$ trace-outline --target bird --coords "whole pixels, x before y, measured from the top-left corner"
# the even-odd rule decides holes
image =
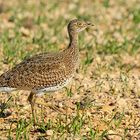
[[[47,92],[53,92],[59,90],[68,85],[74,76],[76,72],[76,69],[78,69],[79,59],[78,38],[78,33],[84,30],[89,27],[94,26],[91,22],[87,22],[83,20],[76,19],[72,19],[67,26],[68,33],[69,37],[69,43],[67,47],[63,50],[58,52],[44,52],[46,53],[37,54],[29,58],[27,58],[0,76],[0,92],[11,92],[17,90],[28,90],[31,92],[30,93],[27,100],[28,100],[31,106],[32,115],[35,123],[35,113],[34,108],[36,99],[38,95],[41,95]]]

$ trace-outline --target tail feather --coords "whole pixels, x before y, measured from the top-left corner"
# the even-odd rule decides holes
[[[6,73],[8,72],[4,73],[1,75],[0,76],[0,92],[10,92],[14,90],[16,89],[14,88],[13,88],[8,85],[9,81],[9,75]]]

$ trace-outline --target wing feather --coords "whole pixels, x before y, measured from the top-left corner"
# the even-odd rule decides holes
[[[8,71],[0,76],[0,87],[4,86],[7,87],[7,86],[9,87],[21,89],[36,89],[46,87],[53,86],[62,82],[65,80],[67,73],[66,67],[62,60],[62,58],[56,55],[51,54],[45,55],[47,54],[40,54],[42,55],[37,55],[27,59],[22,62],[14,67],[14,68]]]

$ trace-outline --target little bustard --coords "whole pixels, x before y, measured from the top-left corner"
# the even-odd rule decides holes
[[[64,87],[71,81],[72,77],[73,77],[78,65],[79,54],[78,43],[78,34],[81,30],[82,31],[88,27],[93,26],[93,24],[89,22],[82,21],[77,19],[73,19],[68,25],[68,32],[70,40],[68,47],[64,50],[60,52],[56,53],[49,53],[39,54],[25,60],[6,72],[1,75],[0,78],[0,92],[10,92],[14,90],[30,90],[31,92],[28,98],[29,103],[30,101],[32,112],[33,118],[35,119],[34,105],[35,103],[36,96],[45,92],[49,92],[58,90]]]

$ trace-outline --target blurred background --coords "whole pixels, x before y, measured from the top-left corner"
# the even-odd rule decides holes
[[[76,18],[85,20],[93,22],[95,25],[95,29],[90,30],[88,34],[84,32],[80,37],[80,49],[84,49],[86,45],[88,47],[92,46],[92,49],[98,53],[116,53],[120,52],[137,53],[139,49],[139,44],[140,14],[140,5],[138,0],[120,0],[116,1],[112,0],[81,0],[83,1],[75,0],[71,1],[67,0],[54,1],[44,0],[24,0],[16,1],[18,0],[4,1],[0,0],[0,28],[1,54],[3,57],[4,61],[10,62],[14,63],[18,59],[22,59],[31,53],[41,52],[43,51],[63,49],[67,45],[68,41],[67,30],[66,26],[70,20]]]

